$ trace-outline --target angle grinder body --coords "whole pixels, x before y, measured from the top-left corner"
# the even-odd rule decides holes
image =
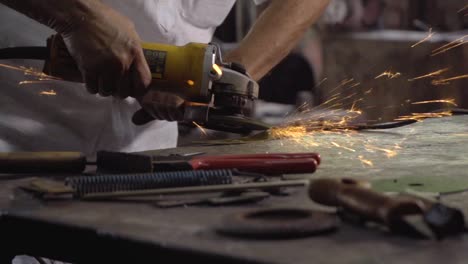
[[[156,43],[142,43],[142,48],[152,75],[152,81],[149,88],[151,89],[175,94],[187,101],[184,107],[184,123],[190,124],[194,122],[207,128],[237,133],[243,133],[255,130],[266,130],[271,126],[251,119],[259,91],[258,83],[250,77],[243,66],[239,64],[223,62],[220,49],[216,44],[189,43],[183,46],[178,46]],[[74,82],[83,82],[79,69],[60,35],[53,35],[47,41],[48,53],[43,70],[45,74]]]

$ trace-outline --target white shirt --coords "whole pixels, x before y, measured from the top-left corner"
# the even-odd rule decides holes
[[[34,79],[20,71],[13,71],[0,66],[0,151],[81,151],[88,155],[93,155],[97,150],[136,151],[176,147],[177,138],[177,126],[175,122],[156,121],[141,127],[134,126],[131,122],[132,115],[140,106],[132,98],[122,101],[88,94],[82,84],[55,81],[20,85],[20,81]],[[236,0],[103,0],[108,4],[128,17],[135,23],[138,32],[143,41],[183,45],[189,42],[207,43],[211,40],[214,30],[225,18]],[[26,17],[0,5],[0,47],[34,45],[45,45],[46,38],[54,32]],[[20,65],[34,65],[32,61],[0,61],[0,63]],[[57,95],[41,95],[41,92],[54,90]],[[42,67],[42,63],[36,63],[38,70]]]

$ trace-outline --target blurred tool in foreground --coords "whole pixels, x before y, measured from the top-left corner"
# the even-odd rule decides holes
[[[368,183],[352,179],[322,179],[312,180],[309,189],[309,195],[312,200],[320,204],[329,206],[338,207],[341,215],[344,219],[358,221],[362,223],[373,222],[381,224],[387,227],[392,232],[423,238],[429,238],[433,237],[439,239],[450,236],[458,235],[466,231],[464,216],[460,210],[446,206],[438,202],[411,195],[399,195],[394,197],[379,193],[370,189]]]

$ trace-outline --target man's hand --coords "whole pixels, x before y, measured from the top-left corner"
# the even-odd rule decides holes
[[[143,125],[155,119],[173,121],[182,121],[184,117],[184,100],[177,96],[169,93],[161,92],[154,91],[150,90],[142,97],[138,99],[138,100],[143,108],[135,113],[132,119],[133,123],[137,125]]]
[[[143,95],[151,81],[151,74],[143,53],[140,43],[140,39],[134,28],[133,23],[127,18],[107,6],[99,5],[99,8],[82,21],[79,21],[62,35],[69,51],[75,60],[82,74],[87,88],[89,92],[94,94],[98,93],[103,96],[113,95],[122,98],[129,96],[135,97]]]
[[[94,94],[98,93],[103,96],[115,95],[124,98],[128,96],[138,97],[143,95],[151,81],[151,74],[140,45],[140,39],[134,28],[133,22],[98,0],[38,0],[0,0],[0,2],[9,6],[52,28],[62,35],[69,51],[76,62],[82,74],[88,91]]]

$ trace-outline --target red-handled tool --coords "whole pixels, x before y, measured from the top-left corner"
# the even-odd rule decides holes
[[[315,159],[317,164],[320,165],[321,163],[321,158],[320,154],[316,153],[267,153],[263,154],[239,154],[214,156],[212,155],[200,156],[196,156],[199,157],[215,159],[282,159],[286,160],[295,159],[304,159],[311,158]]]
[[[205,170],[228,169],[237,169],[241,171],[251,172],[274,175],[275,174],[289,174],[312,173],[316,171],[317,167],[317,161],[313,158],[279,159],[269,159],[265,158],[257,159],[239,159],[229,158],[227,159],[219,157],[198,157],[189,161],[193,170]]]
[[[118,173],[159,172],[170,171],[193,170],[232,169],[237,169],[246,172],[253,172],[267,174],[276,174],[313,173],[321,162],[320,155],[316,153],[280,153],[242,154],[214,155],[198,155],[202,153],[183,154],[185,155],[176,154],[165,156],[149,156],[142,154],[135,154],[107,152],[100,152],[98,155],[98,164],[113,165],[111,166],[101,166],[100,169],[110,172]],[[127,166],[128,162],[135,166]]]

